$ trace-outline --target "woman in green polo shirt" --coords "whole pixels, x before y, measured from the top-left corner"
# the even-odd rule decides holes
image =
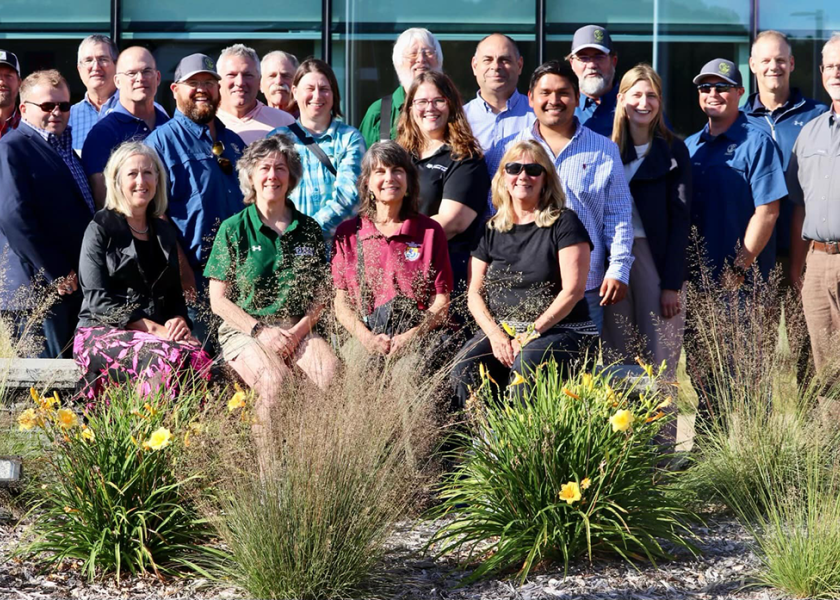
[[[327,298],[328,273],[325,246],[320,227],[315,220],[299,212],[287,197],[301,179],[302,170],[300,158],[292,142],[280,134],[249,144],[237,166],[246,208],[221,224],[204,272],[210,283],[211,310],[224,321],[219,329],[219,341],[223,358],[259,396],[255,411],[257,419],[254,429],[258,437],[268,434],[271,403],[278,397],[280,384],[295,366],[322,389],[328,386],[338,366],[338,361],[327,342],[312,332]]]

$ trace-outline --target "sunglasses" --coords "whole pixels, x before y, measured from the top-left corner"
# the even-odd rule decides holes
[[[525,164],[517,162],[512,162],[505,164],[504,169],[507,174],[514,176],[519,175],[523,169],[528,176],[533,177],[537,177],[545,172],[545,170],[543,166],[537,163],[527,163]]]
[[[61,112],[65,113],[71,110],[71,102],[50,102],[36,103],[29,101],[25,101],[25,103],[37,106],[43,111],[47,113],[52,113],[57,106]]]
[[[216,157],[217,162],[224,173],[230,175],[233,171],[233,164],[229,159],[222,156],[225,148],[224,144],[220,141],[216,141],[213,145],[211,149],[212,154]]]
[[[697,85],[697,89],[702,93],[707,94],[711,93],[711,90],[714,89],[719,93],[724,93],[729,91],[738,86],[732,84],[719,82],[714,84],[706,83]]]

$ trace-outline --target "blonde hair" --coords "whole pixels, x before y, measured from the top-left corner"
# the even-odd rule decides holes
[[[514,162],[525,154],[530,153],[536,163],[540,164],[545,171],[544,183],[535,213],[535,222],[538,227],[549,227],[554,224],[565,208],[566,202],[566,196],[561,185],[559,177],[553,163],[544,149],[539,143],[533,140],[525,140],[517,143],[506,151],[493,178],[491,189],[492,193],[492,202],[497,211],[495,215],[488,221],[488,227],[501,232],[509,231],[514,225],[514,218],[512,200],[505,182],[505,165],[510,162]]]
[[[664,101],[662,91],[662,82],[660,77],[650,65],[641,63],[631,69],[622,77],[619,87],[619,94],[626,94],[637,82],[646,81],[651,85],[659,100],[659,109],[649,125],[649,133],[651,138],[657,135],[663,138],[670,144],[674,136],[664,124]],[[629,132],[629,122],[623,102],[617,102],[613,128],[612,139],[618,146],[620,153],[624,156],[627,146],[633,142]]]
[[[69,92],[69,87],[65,79],[58,70],[52,69],[46,70],[36,71],[28,75],[22,82],[19,91],[21,102],[26,102],[29,98],[34,88],[40,85],[48,85],[53,88],[63,88]]]
[[[105,208],[113,210],[127,217],[132,216],[130,204],[123,194],[119,180],[122,169],[129,158],[136,155],[142,155],[151,161],[156,175],[155,179],[156,187],[155,193],[146,211],[153,217],[161,217],[165,214],[168,204],[167,182],[163,165],[156,151],[142,142],[136,141],[127,141],[116,148],[112,153],[103,172],[106,185],[106,191]]]

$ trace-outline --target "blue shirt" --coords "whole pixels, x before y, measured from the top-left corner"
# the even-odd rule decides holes
[[[600,98],[600,102],[581,93],[579,101],[579,105],[576,109],[575,114],[581,124],[595,132],[608,138],[611,138],[613,127],[617,101],[618,87],[617,82],[613,88],[605,95]]]
[[[558,172],[566,197],[568,207],[574,210],[586,229],[594,246],[590,257],[590,269],[586,285],[587,290],[599,289],[605,277],[627,283],[634,258],[632,252],[634,234],[631,222],[632,199],[617,145],[607,138],[597,134],[584,127],[575,119],[576,130],[572,139],[556,157],[540,134],[538,121],[521,133],[513,143],[523,140],[534,139],[542,145],[553,160]],[[604,269],[609,253],[609,266]]]
[[[143,141],[151,132],[145,121],[131,114],[121,103],[117,103],[116,108],[98,122],[90,131],[84,144],[82,154],[82,162],[85,172],[89,176],[96,173],[102,173],[113,150],[122,143],[129,140]],[[155,128],[159,127],[169,121],[169,117],[160,109],[155,108]]]
[[[220,157],[230,160],[230,173],[225,173],[211,149],[214,143],[207,125],[196,124],[177,109],[174,117],[165,124],[156,128],[144,141],[156,150],[166,169],[169,183],[169,205],[167,213],[178,230],[182,247],[194,269],[202,267],[212,245],[212,237],[221,222],[242,210],[244,206],[235,166],[246,146],[239,136],[226,128],[219,118],[215,119],[217,139],[225,146]]]
[[[72,129],[72,148],[78,152],[82,151],[87,135],[100,118],[108,114],[109,111],[115,108],[118,104],[119,93],[115,92],[103,105],[99,111],[94,106],[88,99],[87,92],[81,101],[71,106],[69,124]]]
[[[485,154],[484,158],[491,178],[495,175],[508,143],[523,131],[531,126],[535,119],[534,113],[530,106],[526,95],[521,94],[517,89],[507,101],[505,110],[497,114],[493,112],[493,108],[483,100],[479,92],[475,98],[464,105],[464,111],[473,133]]]
[[[708,125],[685,140],[691,157],[693,177],[692,222],[704,239],[708,261],[716,278],[727,261],[732,262],[736,256],[737,247],[742,244],[748,224],[757,207],[779,200],[788,195],[780,151],[769,135],[750,124],[742,112],[727,131],[717,136],[710,135]],[[775,244],[772,238],[756,260],[763,276],[767,277],[775,262]]]

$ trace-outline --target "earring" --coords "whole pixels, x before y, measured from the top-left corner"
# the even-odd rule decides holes
[[[376,199],[372,191],[369,191],[369,199],[371,202],[375,202],[376,200]]]

